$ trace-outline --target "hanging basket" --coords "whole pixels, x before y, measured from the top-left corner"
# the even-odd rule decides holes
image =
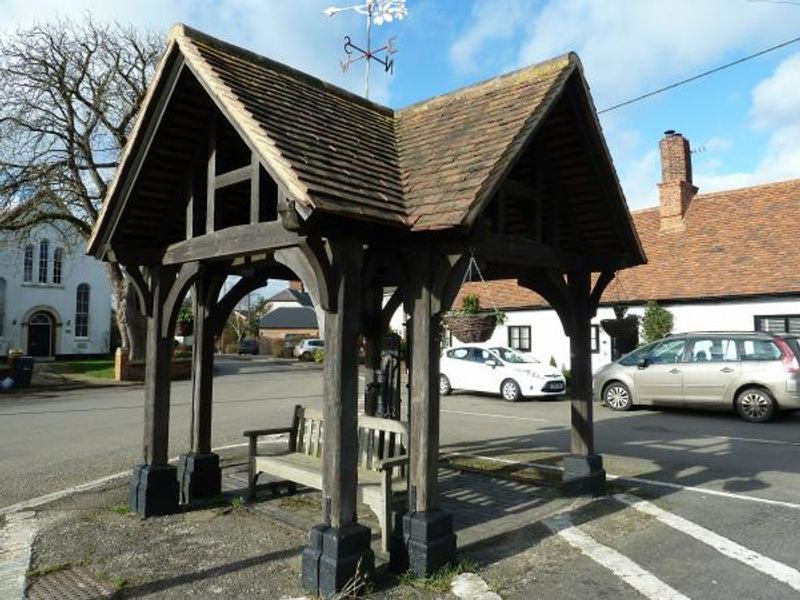
[[[442,319],[445,326],[461,343],[475,343],[484,342],[490,339],[497,325],[497,314],[493,313],[480,313],[478,314],[452,314],[444,315]]]
[[[183,337],[191,336],[193,333],[193,320],[185,320],[181,321],[177,321],[176,326],[176,335]]]
[[[629,338],[638,334],[639,317],[635,315],[629,315],[622,318],[601,320],[601,325],[604,331],[613,338]]]

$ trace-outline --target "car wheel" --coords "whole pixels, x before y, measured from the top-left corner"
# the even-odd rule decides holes
[[[765,422],[771,419],[774,415],[776,411],[776,403],[770,394],[761,388],[751,387],[743,390],[739,393],[736,399],[736,407],[739,414],[745,421],[757,423]]]
[[[517,382],[512,379],[507,379],[502,382],[500,390],[502,398],[509,402],[515,402],[521,397],[521,391]]]
[[[630,410],[633,405],[632,398],[629,388],[624,384],[620,382],[613,382],[606,386],[603,396],[603,400],[606,405],[613,410],[618,411],[625,411]]]
[[[304,352],[301,356],[301,360],[304,361],[310,361],[312,358],[311,354],[308,352]]]
[[[442,374],[439,379],[439,389],[440,395],[448,395],[452,392],[452,388],[448,377]]]

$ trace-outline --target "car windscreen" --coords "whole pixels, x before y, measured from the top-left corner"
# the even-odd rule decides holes
[[[625,366],[635,366],[644,358],[648,357],[656,344],[657,343],[651,343],[651,344],[638,348],[620,359],[616,362]]]
[[[503,361],[508,363],[515,364],[534,363],[538,363],[538,361],[532,357],[521,354],[509,348],[501,347],[494,348],[490,348],[491,351],[500,356]]]

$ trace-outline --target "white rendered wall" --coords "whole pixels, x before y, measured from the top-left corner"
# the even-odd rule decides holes
[[[0,238],[0,277],[6,280],[6,300],[3,335],[0,339],[0,354],[5,354],[12,346],[27,351],[27,327],[23,325],[32,313],[40,309],[54,314],[56,318],[56,354],[96,354],[109,352],[111,309],[111,293],[104,264],[84,254],[85,242],[77,237],[72,238],[51,227],[41,226],[26,239],[7,237]],[[77,285],[87,283],[90,287],[88,336],[79,338],[74,335]],[[48,283],[38,283],[39,267],[39,244],[42,238],[49,239]],[[33,282],[23,282],[24,246],[29,243],[34,245]],[[57,247],[63,247],[62,284],[53,283],[53,255]]]
[[[785,315],[800,315],[800,298],[767,300],[739,300],[686,304],[661,304],[674,315],[674,333],[697,331],[753,331],[755,326],[754,316]],[[508,325],[529,325],[531,329],[531,354],[541,361],[549,361],[551,356],[555,358],[559,366],[569,366],[569,340],[564,334],[559,319],[553,310],[508,311],[508,322],[496,330],[492,338],[487,344],[508,345]],[[611,344],[609,336],[600,328],[599,352],[592,355],[594,371],[611,361]],[[599,325],[601,320],[615,318],[611,307],[601,307],[591,324]],[[644,306],[630,307],[629,314],[644,315]]]
[[[800,298],[765,300],[734,300],[686,304],[661,304],[674,315],[674,333],[697,331],[753,331],[755,326],[754,316],[785,315],[800,315]],[[553,357],[559,368],[569,368],[569,339],[565,336],[559,319],[552,309],[518,310],[507,311],[508,321],[496,329],[493,336],[485,345],[508,345],[508,326],[531,326],[531,354],[542,362],[549,362]],[[611,341],[608,335],[599,327],[599,351],[592,355],[593,371],[611,361]],[[615,318],[611,307],[601,307],[591,324],[599,326],[601,320]],[[392,318],[391,328],[402,334],[403,312],[399,309]],[[631,307],[628,314],[644,315],[644,305]]]

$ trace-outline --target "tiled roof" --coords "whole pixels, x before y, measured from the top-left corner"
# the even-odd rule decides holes
[[[267,299],[268,302],[295,302],[303,306],[312,306],[313,304],[309,293],[290,288],[286,288]]]
[[[257,151],[265,165],[286,188],[292,199],[310,208],[387,222],[417,230],[457,226],[501,174],[529,136],[570,74],[580,74],[580,61],[573,53],[397,111],[372,102],[279,63],[214,38],[183,25],[175,25],[170,34],[170,50],[175,44],[191,70]]]
[[[592,205],[585,220],[615,239],[602,241],[609,247],[627,246],[633,263],[644,260],[628,220],[613,225],[627,209],[618,185],[609,185],[607,174],[617,183],[609,155],[587,147],[593,137],[602,138],[577,54],[572,53],[395,111],[372,102],[296,70],[180,24],[171,29],[169,45],[146,98],[142,113],[125,149],[88,250],[103,257],[130,197],[143,206],[141,219],[147,221],[150,212],[163,205],[152,191],[138,195],[129,191],[139,186],[131,149],[138,146],[159,101],[167,92],[169,68],[183,61],[198,88],[203,88],[304,216],[312,210],[340,214],[352,219],[376,221],[414,231],[469,227],[530,143],[535,133],[549,131],[547,144],[570,149],[574,139],[560,140],[558,131],[590,128],[589,142],[572,152],[569,175]],[[186,82],[173,112],[197,110]],[[575,165],[586,167],[591,161],[588,184]],[[186,147],[176,148],[175,155],[185,159]],[[131,226],[131,239],[142,233]],[[157,174],[167,181],[172,171]]]
[[[457,226],[471,207],[503,172],[531,133],[553,98],[575,69],[577,60],[574,55],[565,55],[549,61],[402,109],[397,114],[397,134],[398,152],[409,215],[415,230]]]
[[[280,329],[314,329],[318,328],[318,324],[316,314],[313,308],[307,307],[279,307],[262,316],[259,323],[259,328]]]
[[[618,299],[629,302],[661,301],[795,293],[800,293],[800,241],[797,224],[800,210],[800,178],[765,185],[698,195],[691,202],[684,218],[684,229],[661,231],[658,207],[633,212],[633,218],[649,263],[621,271],[619,277],[621,284],[611,283],[601,302],[612,303]],[[481,284],[469,284],[464,290],[479,294],[484,305],[511,308],[545,306],[544,299],[518,285],[512,279]]]

